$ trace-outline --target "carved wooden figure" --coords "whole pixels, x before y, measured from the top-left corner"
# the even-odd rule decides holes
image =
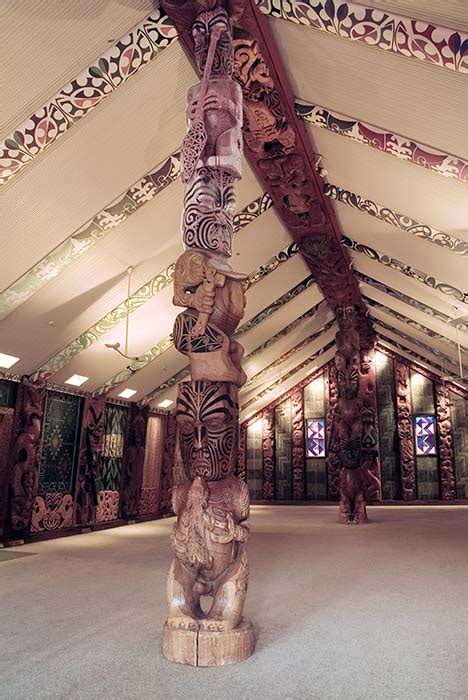
[[[99,477],[99,457],[101,452],[104,432],[104,398],[97,398],[87,397],[83,410],[82,428],[77,477],[75,491],[75,501],[76,505],[75,514],[76,524],[85,526],[94,522],[97,503],[97,494],[96,481]]]
[[[187,480],[172,488],[172,507],[177,517],[172,534],[173,560],[168,579],[168,615],[164,630],[163,653],[171,661],[200,666],[211,666],[242,661],[254,651],[254,635],[251,623],[242,616],[248,581],[248,564],[244,545],[249,535],[249,497],[246,482],[234,476],[238,457],[239,423],[238,390],[247,380],[242,367],[243,347],[232,338],[244,313],[246,275],[232,271],[230,259],[232,252],[233,219],[236,208],[235,182],[242,172],[242,89],[232,78],[234,55],[231,23],[225,9],[210,0],[206,0],[192,23],[192,35],[197,66],[203,74],[202,81],[187,92],[188,131],[182,145],[182,177],[185,187],[182,233],[185,250],[175,265],[173,303],[185,308],[175,319],[173,334],[175,347],[190,358],[191,381],[179,383],[176,416],[180,451]],[[211,600],[207,608],[203,604],[203,595]]]

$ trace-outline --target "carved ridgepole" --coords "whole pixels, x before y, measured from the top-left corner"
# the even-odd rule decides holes
[[[232,30],[226,10],[207,0],[191,25],[196,61],[203,80],[188,91],[187,117],[190,125],[182,146],[182,176],[185,186],[182,232],[185,251],[176,262],[173,303],[186,308],[176,319],[173,332],[175,347],[189,357],[192,381],[179,383],[176,415],[181,450],[187,481],[173,488],[172,505],[177,518],[172,534],[173,560],[168,579],[168,616],[164,630],[163,654],[171,661],[197,666],[213,666],[240,661],[251,655],[255,647],[252,624],[242,616],[248,581],[248,565],[244,546],[249,534],[249,495],[245,482],[235,476],[239,431],[238,389],[247,381],[242,367],[243,347],[231,338],[244,313],[245,300],[243,283],[247,276],[233,272],[229,262],[235,209],[235,180],[241,177],[242,159],[242,91],[233,78],[233,49]],[[201,608],[201,595],[212,599],[206,611]]]
[[[343,305],[336,310],[339,329],[336,335],[336,347],[335,363],[337,372],[338,400],[334,418],[334,428],[335,434],[333,442],[338,442],[338,454],[340,466],[339,488],[340,494],[339,510],[340,520],[347,524],[359,524],[368,522],[366,510],[366,484],[369,467],[369,449],[363,450],[363,439],[370,431],[366,424],[369,419],[369,408],[364,405],[360,395],[360,338],[358,330],[357,309],[351,305]]]

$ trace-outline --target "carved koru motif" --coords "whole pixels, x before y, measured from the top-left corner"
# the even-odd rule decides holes
[[[239,38],[234,40],[234,75],[242,87],[243,95],[244,121],[244,137],[248,148],[256,154],[264,158],[272,158],[290,153],[295,148],[295,132],[289,125],[281,103],[281,97],[274,87],[274,82],[270,75],[268,68],[261,54],[257,40],[250,38]]]
[[[231,23],[225,10],[210,0],[206,0],[191,27],[198,69],[204,73],[201,82],[190,89],[187,96],[188,131],[182,146],[182,173],[185,186],[182,232],[185,251],[176,262],[173,303],[184,308],[174,322],[173,335],[175,348],[189,357],[192,381],[179,383],[176,415],[180,453],[188,480],[172,489],[172,507],[178,517],[171,537],[174,556],[168,579],[168,616],[164,632],[163,654],[170,660],[195,665],[215,665],[241,660],[253,653],[254,641],[252,625],[241,617],[247,590],[248,568],[244,545],[249,533],[249,497],[246,483],[234,476],[237,459],[239,432],[238,390],[247,380],[242,367],[243,347],[232,338],[244,312],[246,275],[233,272],[230,263],[236,198],[234,185],[242,170],[242,90],[232,76],[234,61]],[[201,596],[211,596],[212,604],[205,613],[200,604]]]
[[[395,379],[396,395],[397,417],[397,430],[399,439],[400,465],[400,474],[403,500],[411,500],[416,498],[416,472],[414,450],[414,437],[412,421],[411,400],[409,381],[409,369],[408,365],[398,360],[395,360]]]

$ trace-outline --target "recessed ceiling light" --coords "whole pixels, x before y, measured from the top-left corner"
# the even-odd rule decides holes
[[[20,358],[3,353],[0,353],[0,367],[9,369],[8,368],[12,367],[15,363],[19,361]]]
[[[76,374],[75,374],[65,381],[66,385],[67,384],[75,386],[80,386],[90,378],[83,376]]]
[[[127,398],[131,398],[133,395],[137,393],[136,390],[135,390],[128,388],[127,388],[118,394],[119,397],[127,399]]]
[[[166,399],[164,400],[158,404],[158,407],[163,408],[167,408],[174,403],[172,400]]]

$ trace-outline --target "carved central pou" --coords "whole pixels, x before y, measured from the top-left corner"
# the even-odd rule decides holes
[[[233,475],[237,460],[239,425],[238,389],[247,381],[242,367],[243,347],[231,338],[244,314],[246,275],[233,271],[231,265],[233,222],[236,206],[235,182],[242,174],[242,90],[232,77],[234,61],[232,31],[228,15],[222,7],[199,12],[193,24],[192,32],[198,69],[203,75],[201,82],[189,89],[187,97],[188,130],[182,145],[182,177],[185,189],[182,234],[185,251],[175,263],[173,304],[184,308],[174,322],[173,336],[175,347],[189,358],[192,381],[179,383],[176,413],[179,444],[187,480],[173,489],[172,506],[177,517],[171,538],[174,557],[168,577],[168,616],[165,627],[163,653],[169,660],[193,665],[216,665],[243,660],[254,651],[253,627],[242,616],[248,581],[248,565],[244,546],[249,534],[249,496],[246,484]],[[202,595],[212,599],[205,612],[201,605]]]

